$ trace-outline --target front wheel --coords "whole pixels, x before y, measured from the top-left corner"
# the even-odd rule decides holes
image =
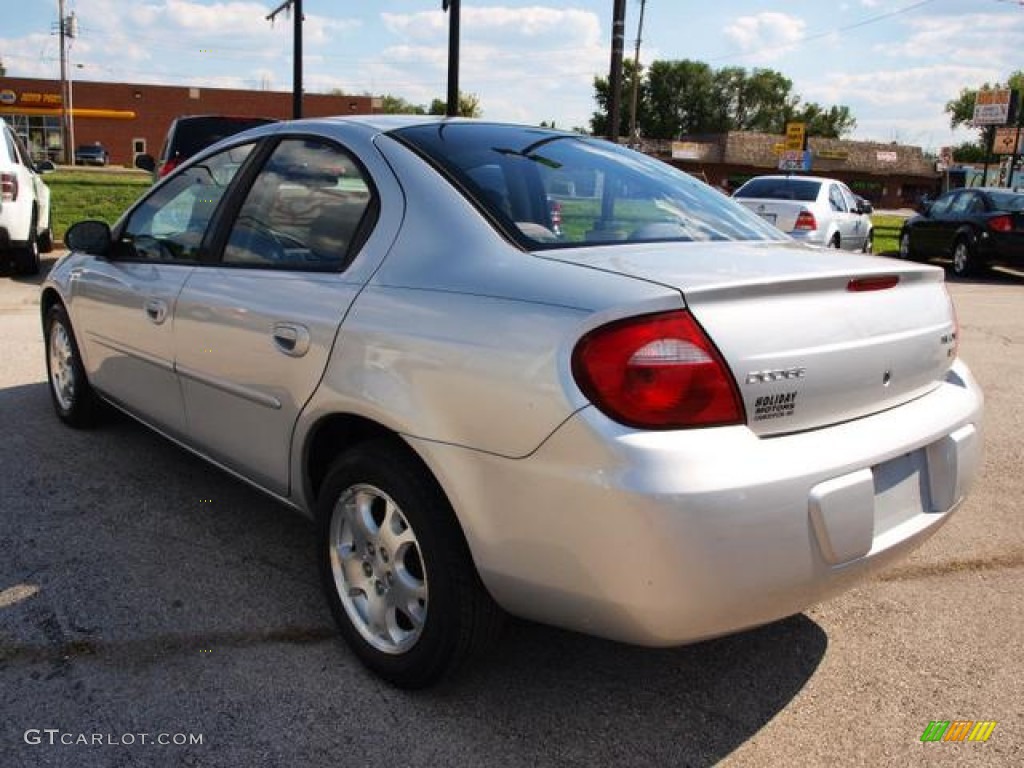
[[[317,511],[320,522],[319,558],[326,596],[344,639],[364,664],[382,678],[401,688],[424,688],[448,674],[494,638],[502,615],[479,579],[467,545],[446,497],[424,466],[402,446],[392,441],[376,441],[357,446],[342,455],[330,468],[318,498]]]
[[[61,420],[74,428],[85,428],[95,424],[101,406],[87,379],[78,346],[65,308],[57,303],[47,312],[44,328],[47,370],[51,396],[56,413]]]

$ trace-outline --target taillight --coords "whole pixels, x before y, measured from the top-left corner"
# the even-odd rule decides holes
[[[816,219],[810,211],[805,210],[801,210],[798,215],[794,226],[794,230],[812,231],[817,229]]]
[[[180,163],[180,158],[170,158],[161,167],[159,171],[159,177],[163,177],[167,175],[177,167]]]
[[[1004,233],[1013,231],[1013,220],[1012,216],[1006,215],[1002,215],[991,218],[988,222],[988,227],[992,230],[996,232]]]
[[[0,199],[7,201],[12,202],[17,200],[19,189],[17,175],[9,173],[0,173]]]
[[[572,356],[573,375],[579,387],[593,404],[612,419],[629,426],[651,429],[672,429],[744,423],[744,410],[734,380],[717,350],[688,311],[680,310],[636,317],[614,322],[589,332],[577,343]]]

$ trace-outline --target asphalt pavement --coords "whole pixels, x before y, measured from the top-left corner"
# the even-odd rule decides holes
[[[51,413],[37,308],[38,281],[0,276],[0,768],[48,766],[586,766],[1023,765],[1024,761],[1024,526],[1024,276],[1005,273],[951,285],[961,324],[961,350],[987,394],[985,468],[967,503],[941,531],[913,556],[838,598],[765,628],[672,651],[637,649],[523,622],[511,622],[489,660],[436,690],[408,694],[388,687],[364,671],[336,635],[315,574],[312,525],[122,416],[89,433],[67,429]],[[993,720],[998,723],[985,743],[921,742],[921,734],[935,720]]]

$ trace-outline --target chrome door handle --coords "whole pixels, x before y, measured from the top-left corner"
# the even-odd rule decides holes
[[[163,323],[166,320],[168,308],[166,302],[160,299],[150,299],[145,302],[144,309],[149,320],[158,325]]]
[[[287,355],[294,357],[300,357],[306,354],[310,345],[310,336],[308,328],[301,324],[289,323],[276,323],[273,330],[273,340],[278,350]]]

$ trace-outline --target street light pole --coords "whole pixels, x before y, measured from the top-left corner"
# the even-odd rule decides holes
[[[66,31],[65,4],[64,0],[58,0],[58,27],[60,54],[61,106],[60,134],[61,144],[61,156],[62,162],[69,164],[73,162],[73,152],[69,146],[70,138],[68,104],[70,98],[68,86],[67,71]]]

